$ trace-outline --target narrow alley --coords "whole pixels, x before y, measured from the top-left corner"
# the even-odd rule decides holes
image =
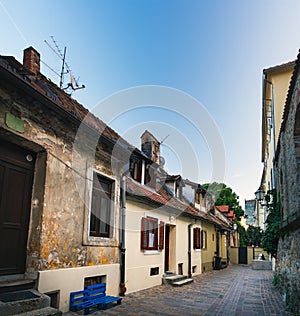
[[[207,272],[198,276],[194,277],[194,282],[186,286],[177,288],[168,286],[157,286],[153,288],[128,295],[122,299],[122,304],[108,309],[94,313],[93,315],[162,315],[201,315],[205,316],[226,315],[240,315],[244,316],[257,315],[292,315],[286,311],[285,306],[279,293],[272,284],[273,276],[273,271],[256,270],[252,270],[251,266],[241,265],[231,265],[223,270]],[[68,312],[63,316],[74,316],[81,313],[76,313]]]

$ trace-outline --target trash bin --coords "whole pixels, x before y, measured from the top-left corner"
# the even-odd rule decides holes
[[[221,260],[222,258],[218,256],[214,256],[214,270],[220,270],[221,268]]]

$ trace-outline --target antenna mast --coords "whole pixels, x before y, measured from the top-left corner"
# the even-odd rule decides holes
[[[64,52],[62,66],[60,78],[60,87],[62,90],[63,83],[64,67],[65,63],[66,49],[66,45],[64,48]]]
[[[50,36],[55,46],[56,50],[45,40],[44,39],[45,42],[52,51],[62,60],[62,64],[60,76],[60,81],[59,85],[61,89],[66,90],[70,88],[72,89],[71,93],[74,91],[85,88],[85,85],[79,86],[78,81],[80,79],[75,80],[74,76],[67,62],[66,61],[66,45],[64,48],[64,53],[62,53],[62,52],[53,36]],[[64,76],[66,74],[70,74],[70,81],[67,85],[67,86],[63,88]],[[65,69],[66,67],[66,71],[65,73]]]

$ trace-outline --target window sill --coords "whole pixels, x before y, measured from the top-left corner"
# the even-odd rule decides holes
[[[89,246],[114,247],[118,247],[118,246],[115,239],[113,238],[103,237],[89,236],[85,242],[84,243],[85,246]]]
[[[144,250],[144,254],[147,255],[158,255],[161,253],[157,250]]]

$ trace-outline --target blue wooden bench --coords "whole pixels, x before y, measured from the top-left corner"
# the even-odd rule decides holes
[[[86,289],[82,291],[72,292],[70,294],[70,310],[75,311],[84,310],[84,315],[92,313],[100,309],[106,309],[108,305],[114,302],[121,304],[122,298],[118,297],[110,296],[106,295],[106,283],[101,283],[99,284],[93,285],[86,287]]]

